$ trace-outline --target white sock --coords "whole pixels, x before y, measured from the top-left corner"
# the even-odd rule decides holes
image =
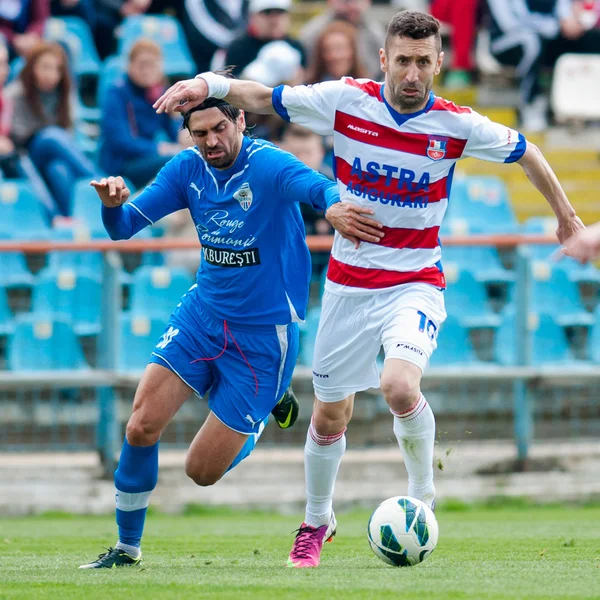
[[[123,551],[134,559],[140,558],[141,554],[141,548],[134,546],[127,545],[117,541],[115,548]]]
[[[394,419],[393,429],[402,452],[409,478],[408,495],[421,500],[430,506],[433,502],[435,497],[435,488],[433,482],[433,458],[435,435],[435,419],[432,411],[424,396],[421,394],[417,404],[407,412],[400,414],[393,411]]]
[[[307,503],[305,519],[305,523],[313,527],[319,527],[328,523],[332,513],[332,504],[335,482],[341,461],[346,448],[345,428],[340,433],[329,436],[320,436],[316,431],[311,420],[307,436],[304,453],[305,459],[305,472]]]

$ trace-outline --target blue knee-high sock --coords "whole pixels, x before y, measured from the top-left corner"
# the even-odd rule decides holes
[[[242,448],[231,464],[228,468],[226,472],[228,472],[236,466],[250,454],[254,448],[257,442],[268,422],[268,415],[264,420],[259,427],[258,433],[253,433],[249,435],[247,440]]]
[[[116,491],[116,518],[119,534],[119,543],[130,546],[140,547],[148,504],[151,492],[155,488],[158,477],[158,442],[151,446],[141,447],[131,446],[125,438],[118,467],[114,475],[114,479]]]

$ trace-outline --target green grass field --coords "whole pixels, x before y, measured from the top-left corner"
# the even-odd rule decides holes
[[[52,598],[57,599],[110,599],[129,598],[194,599],[207,598],[240,599],[337,599],[398,598],[402,600],[491,599],[600,599],[600,507],[537,507],[517,506],[468,508],[457,506],[439,510],[440,540],[435,553],[421,566],[401,569],[387,566],[373,556],[365,536],[367,512],[338,514],[339,530],[334,542],[326,546],[320,568],[313,570],[286,569],[285,560],[292,542],[291,531],[297,527],[301,518],[252,513],[192,510],[184,516],[149,515],[144,543],[143,567],[106,571],[81,571],[76,568],[116,541],[112,516],[83,518],[58,515],[0,520],[0,599]]]

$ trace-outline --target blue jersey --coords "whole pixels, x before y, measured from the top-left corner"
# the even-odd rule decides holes
[[[197,148],[187,149],[172,159],[160,172],[155,181],[133,200],[118,208],[102,208],[104,225],[112,239],[127,239],[146,226],[177,210],[188,208],[202,244],[200,266],[197,273],[198,301],[204,310],[219,319],[248,324],[284,324],[305,319],[308,297],[311,265],[299,203],[304,202],[323,212],[338,196],[336,184],[307,167],[292,155],[263,140],[245,138],[235,164],[222,171],[209,166]]]

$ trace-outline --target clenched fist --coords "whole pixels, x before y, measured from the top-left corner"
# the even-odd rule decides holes
[[[125,203],[130,196],[130,192],[121,176],[116,177],[102,178],[100,182],[93,180],[90,184],[96,191],[104,206],[111,208],[117,207]]]

